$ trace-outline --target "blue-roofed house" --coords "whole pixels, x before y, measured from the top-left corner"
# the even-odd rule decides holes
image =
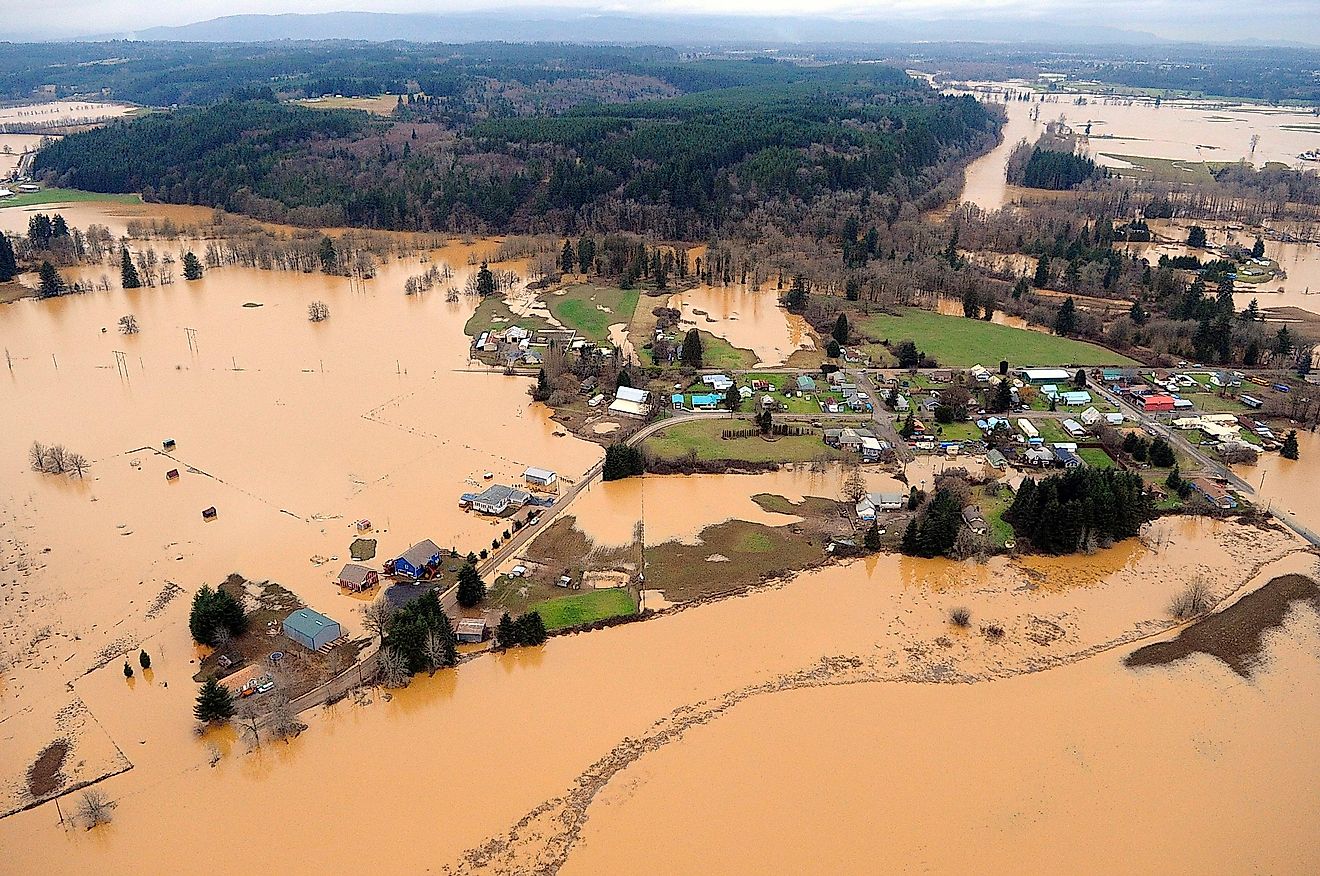
[[[314,651],[328,646],[342,636],[341,626],[331,619],[309,608],[300,608],[291,613],[283,622],[283,632],[289,638]]]
[[[723,399],[723,397],[714,393],[709,393],[705,394],[693,394],[691,397],[692,410],[699,410],[703,409],[708,410],[717,408]]]
[[[681,393],[676,393],[671,395],[671,404],[674,409],[680,410],[684,408],[685,402],[685,396]]]
[[[1064,468],[1069,469],[1080,468],[1083,463],[1082,459],[1072,450],[1064,447],[1053,447],[1053,453],[1056,459]]]

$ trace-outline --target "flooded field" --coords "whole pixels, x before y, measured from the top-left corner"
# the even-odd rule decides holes
[[[20,414],[0,438],[0,813],[23,807],[38,784],[32,765],[53,761],[67,786],[93,780],[115,804],[113,823],[92,831],[64,828],[50,803],[0,818],[0,846],[14,872],[173,872],[193,866],[195,849],[160,838],[207,835],[234,868],[337,871],[359,860],[382,872],[562,873],[890,869],[1033,871],[1130,869],[1134,853],[1153,870],[1316,869],[1310,825],[1320,760],[1309,740],[1320,729],[1317,613],[1299,604],[1268,632],[1260,671],[1248,682],[1208,655],[1134,670],[1121,662],[1135,647],[1171,635],[1170,600],[1194,580],[1227,600],[1285,574],[1317,575],[1316,557],[1287,531],[1186,518],[1157,520],[1137,539],[1088,556],[997,558],[981,565],[879,554],[657,618],[473,660],[397,691],[304,712],[307,733],[253,749],[236,726],[194,733],[196,650],[186,630],[190,594],[232,572],[279,582],[356,633],[361,603],[332,585],[360,517],[372,520],[384,556],[425,537],[464,550],[489,542],[495,524],[458,510],[456,499],[489,472],[507,483],[535,464],[574,479],[601,457],[600,446],[564,436],[527,394],[528,381],[470,367],[463,326],[475,302],[401,291],[417,260],[391,260],[358,292],[343,277],[223,267],[194,283],[18,302],[0,309],[0,342],[11,362],[0,375],[0,405]],[[642,518],[648,543],[698,540],[703,529],[731,518],[782,526],[796,518],[762,509],[752,496],[838,497],[842,470],[799,466],[761,475],[647,477],[591,486],[568,511],[597,545],[627,545]],[[773,294],[703,290],[683,302],[704,327],[769,361],[800,343]],[[204,217],[209,211],[82,205],[61,211],[74,226],[100,221],[118,235],[133,216]],[[26,455],[32,440],[64,444],[92,460],[85,478],[32,473]],[[1315,523],[1300,471],[1271,456],[1259,468]],[[489,254],[493,240],[434,251],[464,282],[471,253]],[[945,461],[926,458],[907,467],[908,483],[928,484]],[[118,664],[143,647],[153,667],[125,680]],[[0,228],[24,230],[30,210],[0,210]],[[866,477],[871,490],[904,489],[880,471]],[[331,318],[312,324],[307,305],[325,301]],[[115,330],[125,312],[137,315],[139,335]],[[967,629],[948,622],[955,605],[971,612]],[[399,811],[419,812],[424,825],[400,824]],[[1302,460],[1320,449],[1308,432]],[[351,829],[325,813],[351,813]]]
[[[1005,170],[1011,150],[1022,138],[1034,143],[1047,122],[1061,118],[1080,135],[1090,122],[1092,134],[1082,143],[1099,163],[1120,169],[1128,164],[1115,154],[1189,161],[1230,162],[1246,159],[1258,165],[1273,161],[1295,166],[1299,153],[1320,147],[1320,125],[1313,114],[1266,107],[1197,100],[1167,100],[1157,107],[1151,102],[1082,94],[1051,97],[1052,102],[995,101],[1009,113],[1002,144],[968,167],[962,200],[992,211],[1012,202],[1015,188],[1005,182]],[[1023,83],[971,83],[968,87],[983,98],[987,89],[1002,93],[1005,88],[1021,88]],[[1039,109],[1039,119],[1029,118],[1034,107]],[[1260,136],[1253,153],[1251,139],[1253,135]]]
[[[37,729],[74,699],[64,687],[110,661],[149,643],[158,677],[170,672],[177,686],[162,695],[183,716],[193,695],[188,663],[196,658],[184,621],[191,592],[232,572],[279,582],[357,634],[359,602],[341,596],[334,582],[360,518],[371,520],[384,555],[426,538],[472,551],[488,543],[497,524],[459,509],[456,501],[489,471],[506,483],[518,482],[526,465],[542,465],[574,478],[600,458],[598,445],[557,435],[544,407],[531,405],[526,380],[468,368],[464,323],[475,302],[402,294],[412,262],[387,263],[362,292],[351,292],[347,278],[222,267],[194,283],[15,302],[0,312],[0,343],[10,363],[0,375],[0,404],[18,415],[0,437],[0,601],[6,620],[1,633],[0,719],[8,744],[0,745],[0,774],[18,775],[45,731],[21,732],[16,715],[27,715]],[[32,441],[65,445],[92,461],[85,478],[29,471],[27,450]],[[112,226],[139,212],[84,206],[63,211],[73,225],[95,218]],[[464,280],[469,248],[457,245],[438,253]],[[0,210],[0,222],[11,231],[26,227],[28,210]],[[330,319],[310,323],[306,308],[313,299],[327,302]],[[141,333],[123,336],[115,325],[126,312],[136,315]],[[217,507],[217,520],[204,521],[201,510]],[[161,449],[165,438],[178,442],[168,455]]]
[[[84,124],[103,121],[128,115],[137,109],[133,106],[117,103],[61,100],[41,103],[18,104],[0,108],[0,132],[5,132],[12,126]]]
[[[740,286],[718,287],[700,285],[671,296],[668,306],[681,310],[683,328],[696,327],[726,340],[734,347],[751,350],[757,357],[757,364],[770,366],[783,364],[793,353],[801,349],[815,349],[809,328],[802,317],[787,312],[779,303],[779,293],[771,286],[759,291]]]
[[[840,831],[862,818],[885,819],[904,838],[887,846],[896,870],[915,864],[943,872],[965,865],[968,844],[935,844],[927,812],[945,805],[940,829],[980,839],[993,869],[1046,843],[1088,846],[1097,825],[1083,816],[1108,799],[1137,798],[1148,822],[1131,822],[1131,843],[1160,847],[1167,832],[1140,827],[1193,809],[1229,812],[1269,799],[1294,812],[1320,775],[1311,749],[1298,741],[1315,732],[1313,650],[1320,646],[1313,615],[1296,614],[1270,645],[1270,664],[1251,687],[1209,660],[1138,672],[1120,667],[1125,647],[1167,627],[1165,602],[1189,574],[1215,574],[1226,589],[1315,566],[1288,536],[1267,532],[1241,544],[1227,528],[1187,521],[1157,555],[1129,560],[1090,586],[1061,590],[1033,587],[1031,573],[1008,567],[977,567],[883,556],[806,574],[789,584],[634,625],[551,641],[543,649],[483,657],[364,707],[346,702],[308,715],[310,730],[288,745],[277,743],[251,753],[227,730],[197,740],[173,695],[182,671],[174,664],[130,690],[116,671],[95,673],[75,685],[115,737],[131,742],[136,768],[104,783],[116,804],[114,823],[95,832],[61,830],[49,805],[0,821],[0,839],[18,871],[96,867],[104,872],[159,871],[185,866],[189,850],[158,838],[205,829],[233,867],[338,867],[349,855],[370,857],[384,873],[453,867],[463,872],[645,872],[687,870],[698,849],[724,872],[757,872],[781,844],[787,861],[823,860],[842,870]],[[1239,835],[1241,855],[1313,855],[1301,815],[1273,819],[1270,835]],[[422,835],[401,843],[396,815],[400,799],[419,811],[446,810]],[[801,818],[763,801],[798,799],[825,796]],[[355,810],[354,830],[328,829],[323,812]],[[968,605],[975,621],[969,632],[945,620],[952,605]],[[289,806],[287,800],[318,781],[318,807]],[[737,780],[757,763],[755,795],[737,794]],[[500,839],[478,867],[462,853]],[[975,626],[994,621],[1007,633],[992,643]],[[452,778],[479,765],[482,779],[454,788]],[[705,822],[673,803],[682,787]],[[634,859],[641,835],[661,854]],[[1109,851],[1087,848],[1075,860],[1098,863]],[[1154,768],[1172,778],[1144,792]],[[814,624],[822,606],[847,607]],[[1026,798],[1032,815],[1013,818]],[[259,827],[278,814],[280,830]],[[209,769],[208,745],[222,757]],[[866,855],[871,839],[849,846]]]

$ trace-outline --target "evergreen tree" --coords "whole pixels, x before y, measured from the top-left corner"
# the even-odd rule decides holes
[[[1190,228],[1187,240],[1187,244],[1190,248],[1201,249],[1206,248],[1207,239],[1205,229],[1200,226],[1195,225]]]
[[[621,479],[632,476],[643,474],[645,470],[645,458],[640,449],[621,443],[617,443],[607,447],[602,473],[603,480],[608,481]]]
[[[1265,245],[1263,239],[1259,234],[1255,238],[1251,252],[1253,258],[1259,259],[1263,257],[1265,252]]]
[[[784,296],[784,305],[786,309],[795,314],[800,314],[805,311],[809,300],[809,295],[804,278],[800,275],[796,275],[793,279],[789,292]]]
[[[1048,285],[1050,277],[1049,264],[1049,257],[1045,255],[1041,255],[1038,260],[1033,280],[1033,285],[1040,290]]]
[[[459,605],[465,608],[472,608],[479,604],[486,596],[486,588],[475,567],[466,563],[460,570],[458,578],[457,599]]]
[[[318,254],[319,259],[323,273],[330,274],[335,273],[338,265],[338,256],[333,240],[328,236],[323,236],[319,245]]]
[[[826,348],[826,353],[829,358],[838,358],[842,353],[842,349],[838,341],[832,337],[827,341]]]
[[[1290,430],[1281,446],[1280,453],[1282,457],[1292,460],[1297,460],[1299,457],[1299,448],[1296,430]]]
[[[595,253],[595,241],[587,237],[583,237],[579,239],[577,246],[577,254],[579,273],[588,274],[593,265]]]
[[[572,273],[576,260],[574,249],[569,241],[565,239],[562,250],[560,264],[562,272],[566,274]]]
[[[69,228],[63,216],[59,214],[54,214],[51,224],[51,233],[53,238],[65,238],[69,236]]]
[[[1134,453],[1139,442],[1139,436],[1134,432],[1127,432],[1124,437],[1121,446],[1122,451],[1130,455]]]
[[[834,327],[832,331],[832,337],[842,346],[846,346],[849,339],[849,322],[846,314],[841,312],[836,319]]]
[[[736,386],[730,386],[726,392],[725,403],[729,410],[733,412],[738,412],[742,402],[741,394]]]
[[[217,682],[215,678],[208,678],[202,686],[197,698],[193,713],[196,719],[205,723],[226,721],[234,716],[234,707],[231,695],[228,690]]]
[[[1019,300],[1031,289],[1031,284],[1026,277],[1020,277],[1014,285],[1011,295],[1014,300]]]
[[[1054,327],[1055,333],[1061,336],[1071,335],[1076,329],[1076,309],[1074,299],[1069,295],[1065,300],[1056,315]]]
[[[488,297],[494,294],[496,290],[493,274],[490,270],[486,261],[482,261],[477,274],[476,289],[479,297],[484,298]]]
[[[975,288],[969,286],[965,291],[963,296],[962,305],[964,316],[970,319],[977,319],[980,317],[981,307],[980,299]]]
[[[1280,355],[1285,355],[1289,353],[1293,350],[1293,343],[1292,336],[1287,326],[1281,327],[1276,335],[1273,346],[1274,352]]]
[[[1175,464],[1176,458],[1172,449],[1167,440],[1158,436],[1151,444],[1148,456],[1152,465],[1163,468],[1169,467]]]
[[[542,617],[534,610],[519,617],[515,623],[518,631],[519,644],[526,646],[536,646],[544,643],[548,636]]]
[[[1129,311],[1129,316],[1136,325],[1140,326],[1145,324],[1149,317],[1148,313],[1142,306],[1140,301],[1134,301]]]
[[[1248,306],[1238,314],[1240,320],[1247,322],[1251,322],[1262,321],[1259,304],[1257,299],[1253,297],[1249,302]]]
[[[410,602],[390,617],[382,647],[389,646],[406,661],[410,674],[454,665],[457,660],[456,640],[452,623],[442,607],[435,591],[429,590],[420,597]],[[438,655],[430,646],[432,636],[439,637],[441,647]]]
[[[1003,413],[1009,411],[1012,406],[1011,386],[1007,380],[1000,380],[996,386],[994,396],[991,405],[991,410],[996,413]]]
[[[499,620],[494,637],[496,648],[504,649],[518,645],[517,629],[512,618],[508,612],[504,612]]]
[[[194,640],[201,644],[213,645],[218,642],[221,630],[236,637],[245,631],[247,623],[241,604],[225,589],[214,589],[204,584],[194,596],[191,608],[189,621],[190,631]]]
[[[139,662],[142,668],[146,670],[151,668],[151,659],[147,652],[144,649],[140,651],[139,658]]]
[[[913,412],[909,410],[904,420],[899,434],[905,439],[910,439],[915,432],[915,421]]]
[[[616,389],[622,387],[629,388],[633,388],[633,381],[628,370],[626,368],[620,370],[616,379]]]
[[[863,543],[866,550],[873,553],[879,550],[881,546],[881,537],[878,526],[874,521],[867,530],[864,536]]]
[[[126,678],[132,678],[134,675],[134,671],[131,666],[126,659],[123,665],[123,673]]]
[[[18,275],[18,268],[12,244],[8,236],[0,231],[0,282],[7,282],[12,280]]]
[[[39,297],[44,298],[56,297],[64,292],[65,286],[63,278],[51,262],[43,261],[39,269]]]
[[[203,275],[203,267],[200,261],[192,251],[188,251],[184,253],[182,260],[184,279],[190,281],[200,279]]]
[[[909,520],[900,544],[900,549],[903,554],[908,555],[916,555],[918,552],[918,533],[917,520],[914,518]]]
[[[687,331],[681,346],[680,360],[684,366],[698,369],[702,367],[704,354],[703,345],[698,329],[694,328]]]
[[[129,251],[126,246],[121,248],[121,284],[123,289],[135,289],[141,287],[141,281]]]
[[[1074,379],[1075,386],[1080,389],[1086,387],[1087,383],[1087,378],[1085,369],[1079,368],[1076,373]]]

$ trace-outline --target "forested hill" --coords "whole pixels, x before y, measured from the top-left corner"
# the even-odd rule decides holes
[[[961,160],[993,144],[999,119],[973,99],[942,96],[896,70],[874,65],[812,67],[746,61],[682,64],[685,95],[668,99],[574,106],[564,112],[480,119],[422,99],[398,109],[389,121],[354,112],[315,110],[260,100],[235,101],[150,116],[67,137],[39,154],[35,170],[57,183],[99,191],[141,191],[147,199],[217,206],[266,218],[314,225],[351,224],[385,228],[496,231],[630,230],[696,240],[747,220],[758,211],[781,224],[813,222],[834,196],[874,197],[929,206],[954,193]]]

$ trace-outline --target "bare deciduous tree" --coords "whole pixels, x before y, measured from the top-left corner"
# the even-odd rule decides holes
[[[119,319],[118,323],[120,331],[125,334],[134,334],[139,333],[140,329],[137,321],[135,315],[131,314],[126,314]]]
[[[62,473],[68,471],[68,451],[61,445],[53,445],[47,448],[46,457],[46,471],[52,473]]]
[[[80,478],[83,477],[90,464],[83,454],[76,452],[70,452],[67,458],[67,462],[70,473],[75,474]]]
[[[392,648],[383,648],[380,653],[378,664],[378,681],[386,687],[397,688],[407,686],[409,675],[407,663],[403,656]]]
[[[30,466],[33,471],[41,472],[45,472],[47,449],[40,441],[34,441],[29,449],[29,458]]]
[[[363,610],[363,622],[366,629],[377,637],[383,640],[390,620],[393,614],[393,609],[385,598],[381,596],[368,605]]]
[[[314,322],[318,322],[323,321],[328,318],[330,314],[328,306],[324,301],[317,300],[312,302],[308,306],[308,311],[309,319]]]
[[[849,464],[845,472],[841,491],[842,499],[854,505],[868,494],[864,477],[859,466],[855,464]]]
[[[93,788],[84,792],[79,801],[77,814],[84,824],[85,828],[89,830],[101,824],[108,823],[112,817],[111,809],[112,804],[102,792]]]

